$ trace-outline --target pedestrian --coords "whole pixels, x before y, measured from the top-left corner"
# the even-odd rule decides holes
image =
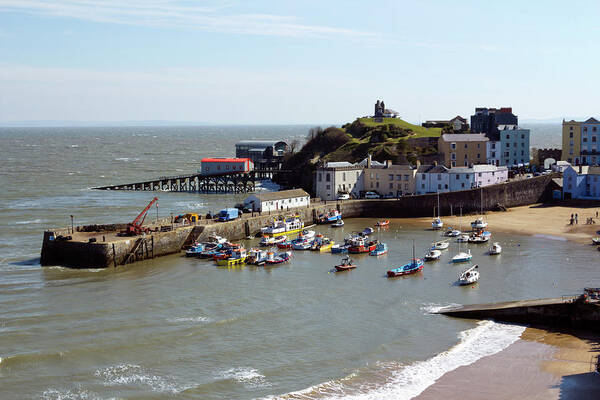
[[[570,225],[573,225],[574,221],[574,218],[572,213],[570,220]]]
[[[578,215],[579,214],[575,213],[575,224],[578,224]]]
[[[596,211],[596,218],[598,218],[598,211]]]

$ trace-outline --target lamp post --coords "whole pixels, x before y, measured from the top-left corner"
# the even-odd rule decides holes
[[[74,234],[74,216],[72,215],[70,215],[71,223],[71,234]]]
[[[159,205],[157,200],[156,205],[156,222],[158,225],[159,215]]]

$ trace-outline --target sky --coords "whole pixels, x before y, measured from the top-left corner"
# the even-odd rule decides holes
[[[544,119],[595,115],[600,101],[599,77],[600,1],[427,1],[304,0],[300,1],[84,0],[0,0],[0,125],[16,121],[185,121],[214,124],[341,124],[372,113],[375,100],[382,99],[404,119],[416,123],[430,119],[448,119],[458,114],[467,117],[479,106],[511,106],[521,120]]]

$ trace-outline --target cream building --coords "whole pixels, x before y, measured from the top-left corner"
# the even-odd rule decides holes
[[[415,194],[415,177],[417,169],[409,164],[398,165],[394,165],[389,160],[384,164],[374,165],[370,163],[364,168],[364,190],[376,192],[385,197],[397,197],[405,195]]]
[[[358,164],[354,164],[347,162],[328,162],[322,167],[317,169],[314,178],[314,185],[316,196],[324,200],[335,200],[341,194],[350,194],[350,197],[359,198],[364,186],[363,181],[363,167]]]

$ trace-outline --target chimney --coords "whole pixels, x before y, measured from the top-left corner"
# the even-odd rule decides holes
[[[390,168],[392,165],[392,160],[386,160],[386,168]]]
[[[417,159],[416,162],[416,168],[419,169],[417,168],[421,166],[421,163],[419,159]]]
[[[370,153],[369,152],[367,159],[367,168],[371,168],[372,164],[372,157]]]
[[[438,163],[435,159],[433,162],[433,165],[434,167],[438,165]]]

